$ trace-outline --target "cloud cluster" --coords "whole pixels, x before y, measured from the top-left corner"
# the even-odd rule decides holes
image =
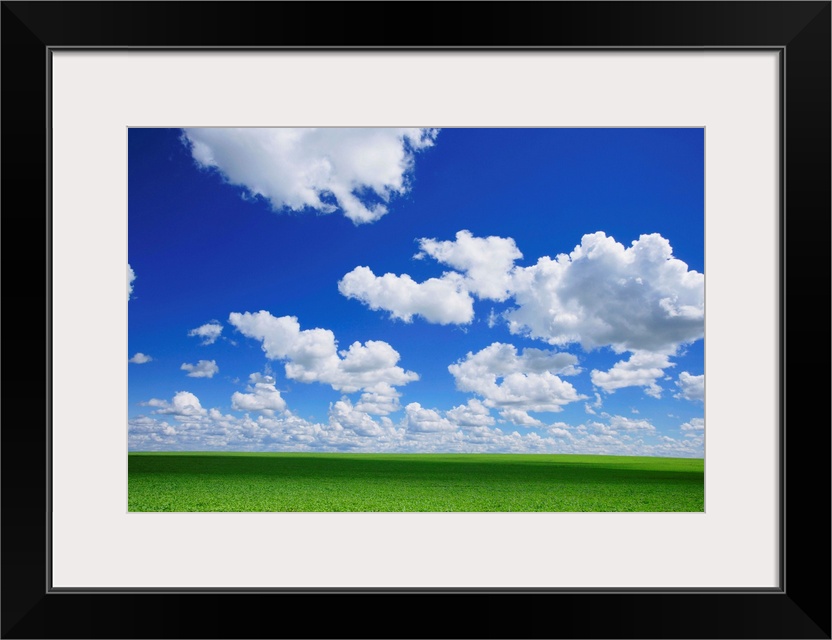
[[[353,406],[350,400],[345,397],[331,405],[329,415],[329,423],[331,427],[340,431],[345,434],[350,432],[360,437],[372,438],[376,441],[388,441],[401,435],[401,429],[396,429],[388,418],[382,423],[376,421],[365,411]]]
[[[608,371],[591,371],[592,384],[608,393],[627,387],[642,387],[649,396],[661,398],[662,388],[658,383],[680,346],[704,337],[704,276],[674,257],[670,243],[658,234],[643,234],[627,248],[602,232],[585,235],[570,254],[559,254],[555,259],[545,256],[528,268],[514,265],[522,256],[513,239],[494,236],[480,238],[463,229],[452,241],[421,238],[416,259],[431,258],[453,269],[419,284],[406,274],[377,276],[365,265],[347,273],[338,284],[341,294],[361,301],[374,310],[387,310],[392,317],[410,322],[416,314],[436,324],[469,324],[474,318],[474,298],[512,304],[502,315],[511,332],[561,346],[578,343],[587,351],[607,346],[617,353],[631,352],[628,359],[619,361]],[[499,385],[491,377],[473,376],[453,365],[458,389],[479,393],[491,407],[502,407],[508,420],[534,427],[538,422],[523,412],[531,410],[548,411],[577,397],[570,385],[564,386],[559,379],[542,371],[516,372],[509,370],[495,377],[506,376]],[[676,397],[699,399],[701,381],[684,372],[677,384],[681,391]],[[491,310],[487,326],[495,327],[498,316]],[[531,400],[536,395],[552,398],[549,403]],[[586,404],[588,414],[595,409]]]
[[[525,426],[540,426],[540,422],[528,416],[526,412],[561,412],[563,405],[586,398],[577,392],[573,386],[556,375],[572,375],[578,372],[576,356],[566,353],[528,348],[519,353],[514,345],[496,342],[476,353],[469,352],[465,358],[447,367],[455,379],[457,390],[479,394],[484,400],[485,407],[501,409],[503,418]]]
[[[277,412],[283,412],[286,408],[286,403],[279,392],[275,387],[275,378],[257,373],[252,373],[249,377],[248,393],[235,392],[231,397],[233,410],[259,412],[270,416]]]
[[[267,199],[275,211],[285,208],[295,211],[310,209],[324,214],[339,210],[356,224],[374,222],[387,213],[387,204],[392,197],[408,192],[408,179],[413,169],[416,153],[433,145],[438,129],[401,128],[186,128],[183,135],[198,166],[216,169],[229,183],[243,187],[249,195]]]
[[[512,238],[477,237],[462,229],[453,241],[420,238],[418,258],[430,257],[454,270],[418,284],[408,274],[376,276],[369,267],[361,266],[346,274],[338,286],[343,295],[362,301],[372,309],[384,309],[394,317],[410,321],[415,314],[437,324],[469,324],[474,317],[473,299],[508,301],[514,305],[503,314],[511,332],[561,346],[578,343],[587,351],[607,345],[617,352],[674,354],[680,345],[700,339],[704,333],[704,277],[673,256],[670,243],[658,234],[644,234],[628,248],[601,232],[586,235],[570,254],[559,254],[555,259],[545,256],[528,268],[514,265],[523,256]],[[489,327],[496,323],[494,315],[489,317]]]
[[[136,416],[129,421],[129,450],[323,451],[581,453],[631,455],[659,455],[697,457],[703,456],[703,439],[700,432],[692,432],[680,439],[657,435],[649,422],[604,414],[605,422],[592,422],[573,427],[563,423],[544,425],[536,432],[521,433],[494,427],[488,409],[477,399],[445,412],[425,407],[416,402],[406,405],[404,417],[397,423],[385,417],[376,420],[344,398],[331,404],[327,423],[317,423],[304,420],[285,410],[279,415],[260,415],[254,418],[247,413],[241,417],[224,414],[217,409],[203,409],[197,397],[188,392],[178,392],[170,402],[155,399],[143,404],[154,408],[153,414]],[[269,384],[266,377],[255,374],[251,379],[256,384]],[[153,415],[173,418],[170,422]]]
[[[440,263],[451,267],[464,275],[465,289],[479,298],[500,301],[506,300],[513,290],[511,274],[515,261],[523,257],[512,238],[506,238],[491,236],[485,238],[475,237],[467,230],[457,232],[455,241],[440,241],[424,238],[419,240],[420,251],[415,257],[420,260],[428,256]]]
[[[369,414],[378,415],[387,415],[400,409],[399,399],[401,394],[388,383],[381,382],[366,388],[365,392],[360,396],[360,400],[356,405],[356,409]]]
[[[704,375],[695,376],[684,370],[679,376],[676,385],[679,389],[679,393],[675,394],[674,397],[686,399],[692,401],[700,401],[704,402],[705,389],[704,382]]]
[[[216,342],[216,341],[222,333],[223,327],[218,321],[212,319],[212,321],[189,331],[187,336],[194,337],[200,337],[202,340],[201,345],[210,345]]]
[[[535,265],[513,270],[512,289],[516,307],[506,314],[511,332],[540,339],[554,345],[580,343],[585,350],[609,345],[617,352],[674,353],[680,344],[693,342],[704,336],[704,275],[689,270],[685,263],[673,257],[670,243],[658,234],[644,234],[628,248],[601,232],[583,236],[581,243],[568,255],[560,253],[555,260],[542,256]]]
[[[596,415],[598,413],[594,410],[601,407],[603,403],[602,399],[599,393],[595,392],[594,395],[596,400],[592,403],[585,403],[585,412],[592,415]]]
[[[462,428],[485,427],[493,425],[495,422],[490,410],[479,399],[469,399],[466,405],[459,405],[448,411],[446,415],[452,422]]]
[[[344,276],[338,283],[339,292],[346,297],[359,300],[373,310],[384,310],[389,312],[391,317],[410,322],[414,315],[419,315],[429,322],[442,325],[470,323],[474,316],[473,300],[464,287],[464,280],[459,274],[448,273],[439,278],[431,278],[419,284],[406,274],[400,276],[389,273],[377,277],[369,267],[359,266]]]
[[[219,371],[219,367],[214,360],[199,360],[197,364],[183,363],[180,368],[181,370],[188,371],[187,377],[202,378],[211,378]]]
[[[138,352],[127,361],[130,363],[139,364],[143,364],[151,361],[154,359],[150,356],[145,354]]]
[[[393,317],[410,323],[415,314],[434,324],[469,324],[474,318],[474,298],[503,301],[510,295],[511,277],[514,261],[522,257],[513,239],[490,236],[486,238],[474,237],[467,229],[457,233],[455,241],[441,241],[425,238],[419,239],[420,250],[414,257],[418,259],[429,257],[456,270],[443,273],[440,277],[416,283],[409,274],[397,275],[390,273],[378,276],[367,266],[358,266],[343,277],[338,284],[340,293],[346,297],[359,300],[373,310],[385,310]]]
[[[667,354],[636,351],[626,360],[619,361],[608,371],[593,370],[590,375],[593,384],[606,392],[611,393],[618,389],[628,387],[643,387],[646,394],[656,398],[661,397],[662,388],[656,383],[664,374],[664,368],[676,366],[671,363]]]
[[[365,343],[355,342],[344,350],[338,350],[336,340],[332,331],[320,328],[301,330],[297,318],[292,316],[276,317],[263,310],[255,313],[230,313],[229,322],[245,336],[260,341],[268,359],[285,361],[285,373],[287,378],[307,383],[316,382],[327,384],[339,391],[351,393],[363,390],[370,394],[383,394],[388,387],[401,386],[418,379],[418,375],[411,371],[407,371],[396,365],[401,356],[386,342],[369,340]],[[373,401],[373,397],[368,396],[367,401]]]
[[[704,432],[705,424],[703,418],[694,418],[689,421],[681,425],[681,430],[687,432]]]
[[[198,398],[192,393],[185,391],[181,391],[176,393],[170,402],[158,399],[152,399],[142,404],[156,409],[151,413],[158,414],[172,415],[178,418],[190,418],[190,417],[207,415],[207,411],[202,407]]]
[[[643,419],[633,419],[618,415],[613,415],[608,417],[610,427],[616,431],[656,431],[655,427],[648,421]]]
[[[425,433],[452,432],[457,430],[457,425],[434,409],[423,408],[418,402],[409,403],[405,408],[405,416],[404,423],[408,431],[412,433]]]
[[[135,281],[136,277],[135,273],[129,263],[127,265],[127,279],[128,301],[132,295],[133,287],[133,282]]]

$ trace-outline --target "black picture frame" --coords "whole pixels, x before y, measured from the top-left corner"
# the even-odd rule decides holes
[[[340,638],[344,637],[663,638],[830,638],[830,410],[829,406],[830,264],[830,2],[424,2],[420,3],[300,2],[3,2],[0,15],[2,54],[2,298],[7,312],[3,318],[1,470],[0,629],[3,638]],[[51,51],[67,47],[92,49],[157,48],[211,49],[216,48],[458,48],[483,51],[495,48],[666,49],[766,49],[779,51],[781,66],[781,231],[780,529],[782,545],[779,588],[754,590],[446,590],[166,591],[54,591],[49,583],[50,463],[49,453],[50,389],[61,381],[50,379],[50,222],[49,76]]]

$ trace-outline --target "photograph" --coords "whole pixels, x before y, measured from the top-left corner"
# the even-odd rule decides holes
[[[171,512],[705,512],[705,335],[705,129],[701,127],[607,128],[461,127],[180,128],[130,127],[128,134],[128,497],[128,511]]]

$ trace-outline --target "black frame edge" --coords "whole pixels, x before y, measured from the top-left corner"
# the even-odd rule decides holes
[[[51,203],[48,91],[50,47],[169,46],[256,45],[390,47],[371,26],[372,4],[353,3],[353,10],[320,3],[202,3],[202,29],[186,29],[196,3],[78,2],[3,2],[0,14],[4,134],[2,142],[5,251],[2,256],[4,298],[10,309],[28,309],[31,317],[7,314],[2,330],[6,338],[2,393],[7,421],[2,432],[2,539],[0,634],[4,638],[199,637],[436,637],[434,619],[458,615],[462,603],[490,613],[477,624],[468,619],[440,633],[448,637],[613,637],[830,638],[829,409],[824,407],[820,427],[809,438],[798,425],[818,418],[802,407],[812,399],[828,397],[829,377],[797,373],[812,370],[818,352],[828,348],[830,317],[830,2],[660,2],[460,3],[473,21],[444,14],[448,3],[421,5],[426,16],[444,20],[425,33],[420,23],[398,35],[403,45],[474,48],[539,46],[785,47],[780,66],[788,85],[781,94],[781,159],[782,208],[781,225],[781,424],[793,425],[793,438],[781,431],[782,534],[785,552],[781,558],[782,592],[589,593],[387,592],[231,593],[86,593],[46,589],[45,581],[50,561],[45,551],[51,515],[39,502],[48,490],[51,402],[46,401],[47,429],[35,429],[15,407],[44,406],[43,363],[47,362],[46,396],[51,395],[50,353],[19,344],[21,333],[35,343],[51,335],[49,260],[51,244],[48,219],[17,203]],[[307,600],[333,614],[307,623],[272,623],[275,610],[295,610]],[[250,20],[265,11],[259,5],[277,4],[289,26],[275,33]],[[355,620],[380,607],[409,624],[395,631]],[[823,505],[822,513],[787,507],[789,496],[795,505],[810,488],[812,502]],[[809,278],[823,294],[807,298],[798,284]],[[786,406],[786,370],[792,370],[792,402]],[[205,611],[233,611],[237,616],[206,618]],[[428,608],[428,616],[412,617],[413,606]],[[516,610],[536,612],[528,619],[517,621]],[[346,22],[357,26],[351,35],[341,33]],[[792,313],[786,325],[786,291]],[[323,21],[320,6],[332,12]]]

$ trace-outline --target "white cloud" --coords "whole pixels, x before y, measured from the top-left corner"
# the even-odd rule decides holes
[[[513,239],[490,236],[486,238],[474,237],[467,229],[457,232],[455,241],[441,241],[425,238],[419,239],[420,250],[414,257],[420,260],[428,256],[457,270],[445,272],[439,278],[431,278],[423,282],[415,282],[409,274],[397,275],[389,273],[377,277],[369,267],[360,266],[345,275],[339,283],[339,290],[344,296],[359,300],[374,310],[387,310],[392,317],[410,322],[415,314],[430,322],[438,324],[469,324],[474,318],[473,297],[503,301],[508,297],[511,280],[510,273],[515,260],[522,257]],[[492,310],[488,326],[494,326],[495,318]]]
[[[391,317],[410,322],[414,315],[420,315],[429,322],[440,324],[469,324],[474,317],[473,300],[464,288],[463,278],[459,274],[447,273],[440,278],[432,278],[418,284],[407,274],[399,276],[389,273],[377,277],[370,268],[360,265],[344,276],[338,283],[339,292],[346,297],[359,300],[373,310],[384,310],[389,312]]]
[[[418,403],[414,402],[409,404],[405,407],[405,417],[404,422],[408,431],[420,433],[432,433],[439,432],[456,431],[458,426],[446,418],[441,416],[438,411],[431,409],[424,408]]]
[[[280,418],[259,417],[255,420],[247,415],[242,418],[222,414],[215,408],[203,415],[178,423],[175,427],[166,422],[146,416],[139,416],[128,421],[128,446],[131,451],[175,450],[186,451],[198,450],[203,451],[267,451],[271,450],[288,451],[308,451],[312,442],[321,447],[323,428],[319,425],[310,424],[291,415]]]
[[[181,391],[176,393],[170,402],[164,400],[152,399],[142,404],[155,408],[153,414],[161,414],[172,415],[178,418],[187,418],[207,415],[207,410],[202,407],[199,400],[194,394],[185,391]]]
[[[618,415],[609,416],[609,424],[611,428],[617,431],[656,431],[655,427],[648,421],[643,419],[637,420]]]
[[[704,431],[705,425],[703,418],[694,418],[689,421],[681,425],[681,430],[684,431],[696,431],[694,432]]]
[[[347,430],[361,437],[379,438],[395,436],[396,431],[391,422],[387,421],[383,424],[377,422],[366,412],[352,405],[348,398],[344,397],[330,406],[329,417],[330,425],[339,429]]]
[[[586,350],[609,345],[616,351],[674,353],[680,344],[693,342],[704,336],[704,275],[689,270],[685,263],[673,257],[670,243],[658,234],[643,235],[628,248],[601,232],[583,236],[581,243],[568,255],[560,253],[555,260],[542,256],[534,266],[513,269],[512,290],[517,307],[506,314],[511,332],[540,339],[556,346],[579,342]]]
[[[480,400],[472,398],[468,400],[467,404],[457,406],[446,412],[446,417],[455,424],[463,428],[470,427],[481,427],[494,425],[495,421],[490,411]]]
[[[673,396],[677,398],[683,398],[692,401],[704,401],[705,388],[704,383],[704,374],[696,376],[686,371],[680,373],[678,380],[675,384],[680,389],[679,393]]]
[[[526,428],[540,427],[545,426],[543,422],[530,416],[527,412],[519,409],[507,408],[500,411],[500,416],[506,421],[517,426],[528,427]]]
[[[456,386],[459,390],[477,393],[484,398],[484,403],[486,407],[526,412],[561,411],[563,405],[586,398],[577,392],[571,384],[560,379],[555,373],[570,375],[578,372],[575,355],[535,349],[524,349],[521,355],[512,344],[494,343],[475,354],[469,352],[464,359],[447,367],[456,380]],[[519,413],[508,413],[523,420]]]
[[[545,432],[549,435],[559,438],[567,438],[573,441],[574,437],[570,426],[563,423],[555,423],[545,427]]]
[[[261,412],[266,415],[273,415],[275,411],[282,412],[286,409],[286,403],[275,386],[275,379],[270,376],[252,373],[249,377],[248,393],[235,392],[232,396],[232,407],[239,411],[252,411]]]
[[[133,287],[133,282],[135,281],[136,277],[135,273],[129,263],[127,265],[127,279],[128,301],[132,295]]]
[[[387,213],[387,204],[392,197],[407,192],[417,152],[433,145],[438,130],[410,128],[190,128],[183,131],[195,160],[201,167],[217,169],[228,182],[244,187],[249,195],[262,197],[269,200],[274,211],[284,208],[299,211],[307,208],[324,214],[340,210],[356,224],[374,222]]]
[[[677,439],[658,434],[649,422],[604,414],[605,423],[593,422],[574,427],[560,422],[538,427],[540,432],[510,433],[491,426],[490,414],[484,404],[476,400],[446,412],[423,407],[415,402],[407,405],[404,416],[398,424],[385,417],[376,420],[343,398],[331,405],[327,424],[306,421],[286,411],[279,416],[238,417],[223,414],[216,408],[206,410],[192,393],[178,392],[171,402],[155,399],[143,404],[155,408],[154,414],[172,415],[176,422],[172,424],[152,416],[140,415],[129,420],[129,450],[321,451],[460,452],[528,452],[700,457],[705,453],[701,418],[691,420],[684,438]]]
[[[420,259],[428,256],[465,274],[465,285],[467,290],[481,299],[490,299],[503,302],[510,295],[511,283],[510,273],[514,266],[514,261],[523,258],[513,239],[491,236],[485,238],[475,237],[467,230],[461,230],[456,235],[456,241],[438,241],[434,239],[423,238],[419,240],[420,251],[415,257]]]
[[[473,297],[503,301],[510,300],[516,305],[498,316],[492,308],[487,325],[493,328],[499,317],[506,320],[512,333],[526,335],[558,346],[579,342],[586,351],[609,345],[616,353],[639,352],[674,354],[680,346],[704,337],[704,276],[673,257],[670,243],[659,234],[644,234],[627,248],[602,232],[585,235],[572,253],[541,257],[535,265],[520,268],[513,263],[523,257],[512,238],[473,236],[468,230],[460,230],[452,242],[421,237],[418,258],[431,257],[455,270],[419,284],[407,274],[376,276],[368,266],[357,267],[338,282],[342,295],[360,300],[374,310],[383,309],[408,322],[417,314],[430,322],[444,324],[469,324],[474,318]],[[647,391],[655,393],[655,385]]]
[[[329,330],[320,328],[301,330],[297,318],[292,316],[275,317],[265,310],[254,313],[231,313],[228,321],[246,336],[261,341],[263,350],[269,359],[286,361],[285,370],[287,378],[307,383],[316,382],[328,384],[338,391],[349,393],[364,390],[369,393],[380,393],[378,385],[399,386],[418,379],[418,375],[411,371],[407,371],[396,365],[401,356],[387,343],[382,341],[353,342],[348,349],[338,351],[334,334]]]
[[[202,338],[201,345],[209,345],[214,343],[219,337],[224,327],[216,320],[212,320],[212,321],[189,331],[187,336],[194,337],[198,337]]]
[[[138,352],[127,361],[130,363],[139,364],[143,364],[151,361],[154,359],[150,356],[145,354]]]
[[[486,406],[494,408],[512,409],[514,411],[557,412],[562,410],[562,406],[585,397],[578,394],[572,385],[547,372],[542,374],[530,374],[514,373],[507,376],[498,383],[496,377],[473,380],[468,376],[463,380],[461,375],[457,380],[457,387],[463,391],[472,391],[482,396]]]
[[[617,435],[617,432],[613,429],[608,424],[595,421],[590,421],[579,426],[577,429],[578,433],[584,434],[588,431],[605,435]]]
[[[598,387],[609,393],[621,388],[638,386],[644,387],[645,393],[653,397],[660,398],[662,389],[655,381],[664,376],[664,369],[675,365],[669,361],[669,355],[639,351],[631,354],[630,358],[617,362],[609,371],[592,370],[591,375],[592,383]]]
[[[181,370],[188,371],[187,377],[204,378],[212,378],[219,370],[219,368],[214,360],[199,360],[196,365],[187,363],[183,363],[180,368]]]
[[[489,313],[488,317],[486,321],[488,328],[492,328],[497,325],[498,321],[500,317],[492,307]]]
[[[479,378],[487,374],[501,377],[513,373],[556,373],[566,375],[576,375],[580,370],[577,366],[578,359],[575,355],[565,352],[527,348],[518,353],[517,348],[511,344],[495,342],[476,353],[468,353],[463,363],[451,366],[460,373],[469,373]]]
[[[596,399],[594,403],[585,403],[585,410],[587,414],[595,415],[596,413],[595,409],[602,407],[602,399],[599,393],[595,392],[594,394]]]
[[[386,415],[394,412],[400,409],[399,399],[401,394],[388,384],[382,382],[368,388],[361,396],[359,402],[355,405],[356,410],[370,414],[379,415]]]
[[[405,450],[404,428],[393,425],[387,418],[383,423],[376,423],[365,414],[355,411],[346,399],[331,407],[329,424],[309,422],[287,412],[279,416],[260,415],[253,419],[248,413],[241,417],[224,415],[217,409],[204,410],[197,415],[177,416],[175,425],[149,416],[137,416],[128,421],[128,448],[132,451],[172,450],[187,451],[352,451]]]
[[[329,424],[312,423],[293,415],[287,410],[276,416],[272,413],[253,406],[249,408],[264,413],[255,419],[246,414],[242,417],[224,415],[216,408],[204,409],[194,394],[179,391],[170,402],[154,399],[142,404],[155,408],[153,414],[172,415],[176,421],[175,425],[146,415],[137,416],[129,420],[129,449],[133,451],[142,450],[214,450],[237,451],[296,451],[379,450],[404,446],[404,427],[394,425],[387,417],[376,423],[368,415],[354,409],[346,398],[331,407]],[[267,376],[253,374],[250,378],[254,386],[261,384],[270,387]]]

